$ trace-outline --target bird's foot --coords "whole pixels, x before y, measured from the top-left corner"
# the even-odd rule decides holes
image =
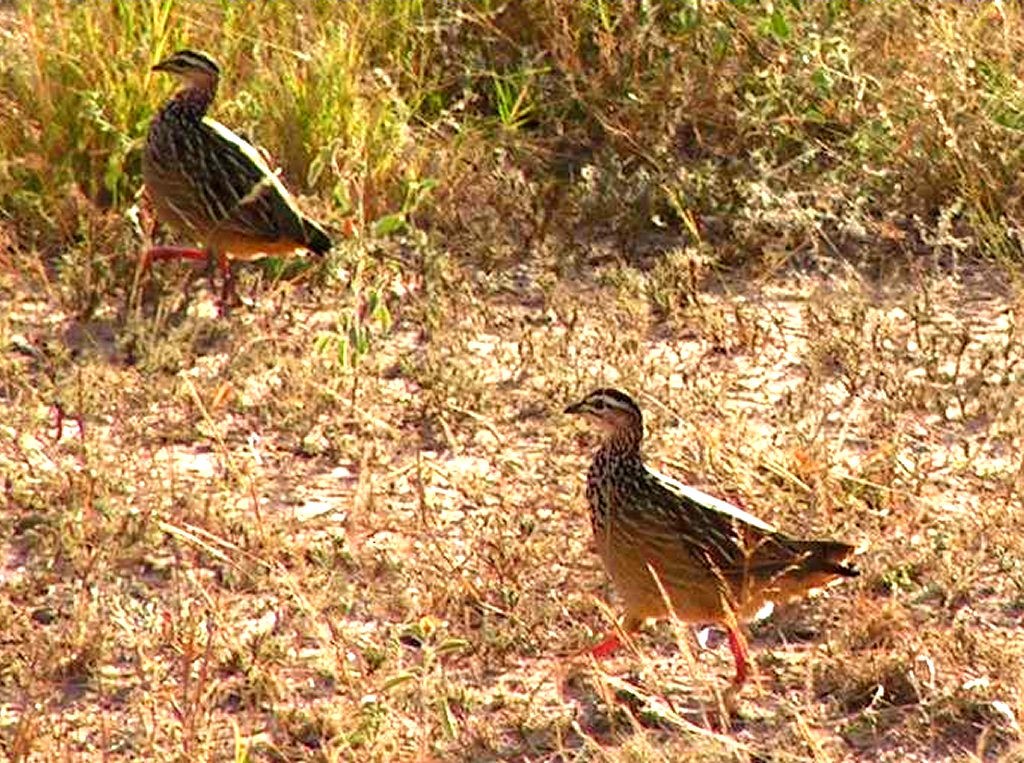
[[[600,643],[589,649],[589,653],[596,659],[604,659],[609,657],[623,645],[617,633],[612,632]]]

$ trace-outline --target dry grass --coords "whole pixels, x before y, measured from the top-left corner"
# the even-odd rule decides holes
[[[654,308],[629,287],[558,281],[542,296],[448,292],[439,309],[450,319],[427,336],[421,330],[422,291],[406,297],[407,315],[354,372],[327,353],[310,353],[309,332],[332,331],[335,316],[286,286],[286,315],[265,307],[229,320],[217,342],[175,373],[145,373],[71,337],[96,332],[23,295],[5,319],[4,511],[4,744],[14,759],[99,756],[270,759],[782,759],[791,760],[991,758],[1019,745],[1024,650],[1018,633],[1024,598],[1021,539],[1014,527],[1019,478],[1020,325],[1009,294],[972,273],[926,277],[907,289],[884,288],[848,273],[816,278],[776,276],[768,289],[704,294],[667,333]],[[588,443],[557,409],[589,385],[607,380],[640,391],[650,412],[652,461],[724,492],[794,531],[864,542],[863,578],[778,615],[755,630],[759,677],[723,739],[693,729],[721,728],[715,692],[729,672],[727,655],[705,652],[691,668],[673,637],[644,636],[641,652],[598,667],[568,656],[607,627],[594,596],[605,596],[580,493]],[[53,427],[57,409],[67,412],[62,432]]]
[[[5,66],[0,104],[18,118],[0,125],[0,477],[0,748],[10,760],[1024,761],[1024,541],[1020,533],[1024,339],[1018,283],[1019,54],[1024,33],[1016,6],[928,8],[926,3],[698,4],[521,3],[309,3],[301,17],[283,4],[150,3],[34,3],[0,11]],[[591,544],[581,485],[593,440],[559,412],[565,403],[604,382],[635,391],[648,414],[650,462],[799,534],[833,536],[862,544],[861,576],[753,627],[757,678],[732,716],[722,709],[730,658],[723,648],[698,649],[687,629],[658,626],[640,636],[637,649],[601,666],[574,655],[608,628],[608,588]],[[218,320],[203,289],[184,293],[185,267],[137,280],[136,255],[151,231],[144,204],[134,223],[138,139],[159,96],[144,65],[183,41],[217,51],[230,74],[217,114],[268,144],[290,182],[335,231],[354,228],[324,265],[289,273],[276,262],[242,276],[255,305]]]

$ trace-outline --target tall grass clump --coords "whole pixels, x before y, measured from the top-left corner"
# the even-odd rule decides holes
[[[47,0],[17,5],[3,51],[6,119],[0,128],[0,202],[23,247],[37,252],[51,272],[92,272],[131,254],[133,230],[121,217],[139,191],[139,148],[148,120],[173,85],[148,70],[162,56],[183,44],[206,49],[220,60],[225,75],[215,114],[271,152],[287,179],[329,223],[352,217],[364,226],[398,211],[412,188],[432,185],[420,220],[458,250],[520,256],[525,242],[578,229],[603,230],[626,251],[647,251],[658,237],[714,249],[719,260],[749,261],[780,249],[848,252],[867,238],[890,235],[901,247],[933,239],[943,230],[965,249],[1012,259],[1019,255],[1022,90],[1016,64],[1022,51],[1021,13],[1012,5],[830,2],[640,3],[550,0],[503,4],[376,0],[367,3],[247,4],[180,0],[101,4]]]

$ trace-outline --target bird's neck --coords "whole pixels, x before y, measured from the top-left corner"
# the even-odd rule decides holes
[[[611,464],[624,464],[642,466],[641,451],[642,429],[636,428],[629,428],[616,431],[606,437],[595,455],[594,462],[595,470],[604,471]]]
[[[635,484],[637,476],[644,470],[640,449],[642,428],[615,431],[607,436],[595,454],[588,472],[586,494],[591,510],[591,522],[595,532],[598,536],[607,525],[609,515],[615,513],[619,501],[615,496],[618,486]]]
[[[205,115],[216,94],[217,81],[192,82],[177,92],[167,103],[165,110],[173,111],[180,116],[197,120],[201,120]]]

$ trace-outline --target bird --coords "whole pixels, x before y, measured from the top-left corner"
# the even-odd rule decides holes
[[[683,622],[718,625],[726,630],[736,669],[732,689],[738,690],[748,678],[750,663],[747,643],[739,624],[753,618],[766,603],[783,603],[838,579],[857,577],[858,571],[845,563],[855,550],[852,545],[830,540],[802,540],[789,537],[764,521],[723,500],[683,484],[647,466],[642,459],[643,415],[637,403],[624,391],[608,387],[596,389],[581,400],[565,408],[565,413],[584,416],[603,430],[603,437],[587,473],[586,494],[596,546],[606,571],[625,606],[620,630],[627,633],[637,630],[645,621],[673,616]],[[622,644],[615,630],[591,651],[595,658],[606,658]]]
[[[333,246],[330,238],[319,224],[304,213],[256,147],[207,114],[219,84],[220,68],[211,57],[200,51],[183,48],[153,66],[152,71],[178,75],[184,85],[157,111],[149,126],[142,154],[143,181],[158,218],[204,247],[152,246],[142,258],[145,265],[157,260],[180,259],[206,260],[219,266],[224,276],[223,301],[233,285],[229,260],[247,261],[304,250],[324,256]]]

